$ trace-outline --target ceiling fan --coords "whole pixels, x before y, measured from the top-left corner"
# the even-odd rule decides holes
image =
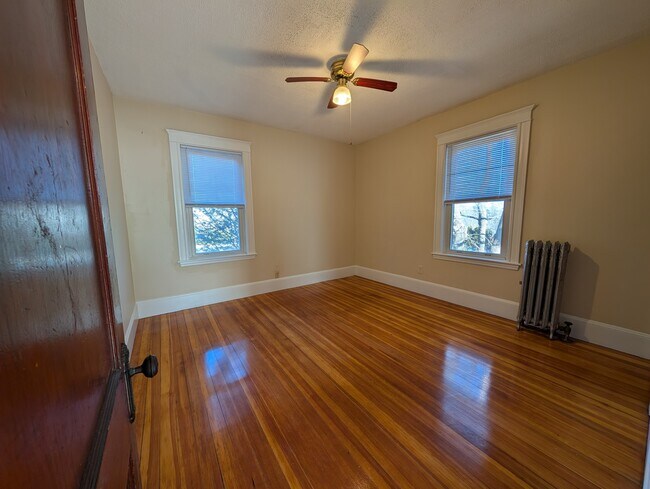
[[[351,83],[356,86],[364,87],[392,92],[397,88],[397,83],[390,81],[359,77],[353,78],[356,71],[370,51],[362,44],[354,43],[346,58],[335,59],[330,66],[331,75],[328,77],[288,77],[285,81],[289,83],[298,82],[334,82],[338,85],[330,98],[327,108],[330,109],[343,105],[348,105],[351,101],[351,94],[347,84]]]

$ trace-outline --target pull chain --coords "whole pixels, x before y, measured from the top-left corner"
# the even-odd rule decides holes
[[[349,144],[352,145],[352,101],[350,101],[349,106]]]

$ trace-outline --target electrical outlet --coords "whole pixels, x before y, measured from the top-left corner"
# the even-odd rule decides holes
[[[278,266],[276,266],[275,269],[274,275],[276,279],[280,277],[280,270]]]
[[[422,265],[418,265],[418,274],[421,274],[419,275],[423,274],[423,267]]]

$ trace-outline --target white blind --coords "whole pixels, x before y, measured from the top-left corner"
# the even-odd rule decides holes
[[[447,158],[445,192],[445,201],[473,200],[510,197],[512,193],[517,149],[517,128],[511,128],[506,130],[472,139],[447,145]]]
[[[241,154],[222,151],[181,146],[181,155],[183,170],[183,187],[185,203],[192,205],[245,205],[244,167]]]

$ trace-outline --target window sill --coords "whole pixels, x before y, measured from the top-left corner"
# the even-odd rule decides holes
[[[486,258],[470,257],[446,254],[436,252],[432,252],[432,256],[436,259],[484,266],[513,270],[517,270],[520,268],[521,264],[514,262],[510,262]]]
[[[181,260],[178,262],[181,267],[201,265],[224,262],[243,260],[252,259],[258,255],[255,253],[250,253],[248,254],[236,254],[221,256],[216,256],[204,257]]]

